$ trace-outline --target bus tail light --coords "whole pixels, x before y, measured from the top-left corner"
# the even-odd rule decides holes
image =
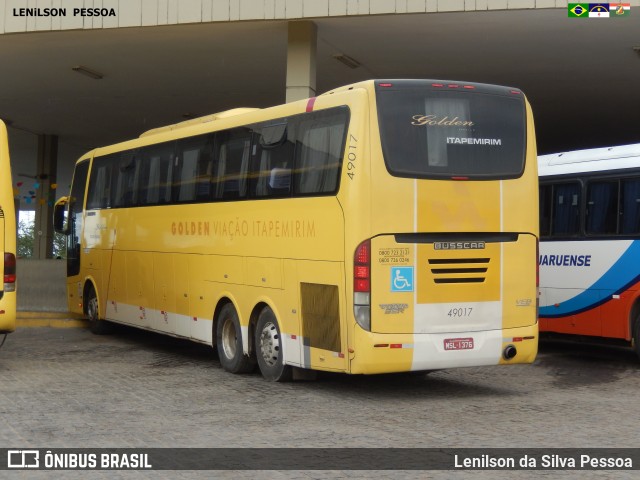
[[[10,253],[4,253],[4,292],[15,292],[16,276],[16,258],[14,254]]]
[[[368,331],[371,331],[370,299],[371,283],[371,245],[370,240],[366,240],[357,247],[354,257],[354,270],[353,274],[354,282],[354,313],[355,319],[359,326]]]

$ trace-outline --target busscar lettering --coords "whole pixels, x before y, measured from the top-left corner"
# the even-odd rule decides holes
[[[539,266],[564,266],[587,267],[591,266],[592,255],[558,255],[553,254],[549,255],[541,255],[539,258]]]
[[[462,242],[434,242],[434,250],[453,250],[476,249],[485,249],[485,242],[481,241],[466,241]]]

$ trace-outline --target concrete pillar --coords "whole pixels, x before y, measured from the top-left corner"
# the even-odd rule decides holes
[[[34,232],[35,233],[33,259],[39,259],[52,258],[53,252],[53,221],[52,216],[55,191],[50,188],[56,181],[58,146],[58,137],[54,135],[38,135],[38,146],[36,180],[39,184],[36,194],[35,215],[35,225]]]
[[[288,25],[287,71],[286,80],[286,102],[290,102],[315,96],[316,94],[316,62],[317,40],[317,28],[316,24],[310,21],[291,21]]]

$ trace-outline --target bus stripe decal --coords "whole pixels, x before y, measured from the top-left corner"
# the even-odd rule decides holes
[[[619,301],[619,298],[615,299],[614,296],[618,296],[628,290],[632,289],[632,287],[640,288],[640,274],[629,283],[611,295],[577,309],[568,311],[563,311],[563,313],[552,313],[559,308],[553,305],[542,307],[540,309],[539,318],[561,318],[569,316],[581,314],[607,304],[614,300]],[[575,297],[570,301],[572,301],[579,297]]]
[[[312,112],[313,110],[316,99],[316,97],[312,97],[308,99],[308,100],[306,108],[306,112]]]
[[[589,301],[593,298],[591,292],[595,290],[600,290],[609,291],[613,294],[618,295],[629,289],[633,285],[640,281],[640,275],[636,274],[636,260],[640,254],[640,242],[634,241],[631,245],[609,270],[604,273],[595,283],[588,287],[581,293],[570,299],[561,303],[559,307],[552,305],[540,306],[540,317],[545,318],[555,318],[580,313],[604,304],[611,299],[610,295],[595,301]],[[615,284],[619,284],[621,280],[623,283],[622,287],[615,288]]]

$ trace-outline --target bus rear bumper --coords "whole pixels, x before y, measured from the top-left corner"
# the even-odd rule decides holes
[[[538,344],[538,326],[535,324],[530,326],[499,330],[428,334],[380,334],[361,331],[356,332],[356,346],[350,360],[350,374],[372,374],[411,371],[424,371],[459,367],[482,366],[487,365],[531,363],[535,360]],[[513,354],[513,358],[507,359],[505,353],[507,349]]]
[[[15,292],[11,293],[4,292],[2,299],[0,299],[0,334],[10,333],[16,330],[16,296]]]

